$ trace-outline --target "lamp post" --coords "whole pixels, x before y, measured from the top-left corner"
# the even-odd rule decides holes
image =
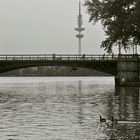
[[[137,45],[135,45],[135,54],[137,54]]]
[[[121,43],[119,41],[118,45],[119,43],[119,56],[121,53]]]

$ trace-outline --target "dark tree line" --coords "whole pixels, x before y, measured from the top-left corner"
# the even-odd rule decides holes
[[[123,48],[126,50],[132,46],[136,45],[140,45],[140,0],[86,0],[85,5],[87,8],[88,13],[90,16],[90,22],[95,22],[101,21],[102,25],[103,25],[106,37],[104,41],[102,42],[101,47],[105,49],[108,52],[112,52],[112,47],[117,45],[120,44],[122,48]]]

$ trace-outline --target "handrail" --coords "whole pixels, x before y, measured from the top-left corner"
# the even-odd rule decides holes
[[[18,54],[13,54],[15,55],[9,54],[11,55],[0,55],[0,61],[10,61],[8,60],[12,61],[25,60],[27,61],[28,60],[32,61],[30,60],[51,60],[55,61],[68,60],[66,61],[76,60],[81,61],[82,59],[82,61],[86,60],[90,61],[101,60],[117,60],[118,56],[119,55],[95,55],[85,54],[81,55],[71,54],[20,54],[22,55]]]
[[[91,56],[101,56],[105,55],[106,56],[111,56],[113,55],[105,54],[84,54],[78,55],[80,54],[58,54],[52,53],[54,54],[0,54],[0,56],[7,56],[5,55],[10,56],[23,56],[21,55],[26,56],[30,56],[28,55],[34,56],[38,56],[36,55],[41,56],[47,55],[45,56],[50,56],[54,55],[58,56],[62,55],[60,56],[84,56],[82,55]],[[118,54],[114,54],[114,56],[118,56]]]

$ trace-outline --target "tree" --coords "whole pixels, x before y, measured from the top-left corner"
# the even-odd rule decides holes
[[[129,46],[135,45],[139,45],[140,43],[140,0],[86,0],[85,4],[83,5],[87,6],[87,11],[90,16],[90,17],[89,21],[92,22],[92,21],[96,23],[96,22],[101,21],[102,25],[103,25],[106,37],[104,41],[102,41],[101,47],[105,49],[108,53],[112,52],[113,45],[114,46],[121,44],[121,47],[125,49],[126,50],[131,47]]]

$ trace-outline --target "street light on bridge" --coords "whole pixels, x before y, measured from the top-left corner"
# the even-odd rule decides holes
[[[80,33],[86,29],[82,27],[83,22],[82,18],[81,9],[81,0],[79,0],[79,13],[77,23],[78,27],[74,29],[79,32],[79,34],[75,36],[79,39],[79,55],[81,55],[81,39],[85,36]]]

